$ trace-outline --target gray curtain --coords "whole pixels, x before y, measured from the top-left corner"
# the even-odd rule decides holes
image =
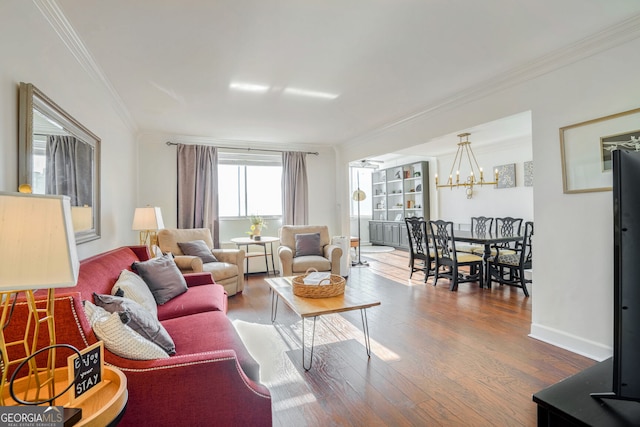
[[[283,216],[282,225],[308,225],[308,185],[306,169],[306,154],[301,152],[283,152],[282,157],[283,168],[282,175]]]
[[[209,228],[212,232],[214,247],[219,248],[218,174],[218,155],[216,147],[209,146],[177,144],[178,202],[178,213],[177,218],[178,228]]]
[[[92,175],[93,147],[72,136],[50,135],[47,137],[46,152],[46,186],[45,190],[47,194],[68,195],[71,199],[71,206],[93,206],[92,189]]]

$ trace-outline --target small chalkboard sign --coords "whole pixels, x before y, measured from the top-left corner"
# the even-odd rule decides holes
[[[90,391],[98,389],[95,387],[102,383],[104,374],[104,369],[103,358],[104,352],[103,341],[99,342],[80,351],[81,357],[76,354],[69,356],[68,361],[69,381],[74,383],[72,389],[70,403],[81,397],[86,397]]]

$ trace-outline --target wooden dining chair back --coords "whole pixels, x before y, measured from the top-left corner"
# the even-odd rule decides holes
[[[493,231],[496,236],[500,236],[511,237],[520,235],[521,231],[521,227],[523,220],[522,218],[504,217],[495,218],[495,227]],[[518,243],[510,242],[505,242],[494,245],[491,249],[491,255],[496,256],[496,247],[500,248],[502,254],[506,254],[508,253],[515,254],[514,250]],[[474,249],[473,254],[481,254],[484,249]]]
[[[526,284],[533,281],[525,276],[525,271],[532,268],[532,243],[534,231],[534,222],[526,222],[525,224],[523,237],[514,250],[507,253],[502,249],[498,247],[496,249],[496,254],[488,259],[490,280],[505,285],[515,286],[523,289],[524,294],[528,297],[529,293]]]
[[[472,232],[477,235],[481,235],[492,232],[493,223],[494,219],[490,217],[479,216],[477,217],[471,217],[471,224],[470,228]],[[471,244],[473,245],[457,245],[457,251],[460,252],[473,253],[478,254],[482,254],[483,250],[483,246],[479,245]]]
[[[421,270],[424,274],[424,281],[426,282],[429,276],[433,275],[434,270],[433,266],[435,262],[433,251],[429,247],[429,241],[426,222],[423,217],[414,217],[410,218],[405,218],[405,222],[407,230],[410,252],[410,259],[409,263],[410,271],[410,280],[413,273]]]
[[[457,252],[455,243],[454,228],[453,222],[438,220],[429,221],[434,250],[435,258],[434,287],[437,283],[438,279],[442,277],[450,280],[450,291],[456,291],[459,283],[468,282],[475,282],[482,283],[483,271],[483,260],[481,256],[465,253]],[[462,271],[459,267],[468,267],[473,273]]]

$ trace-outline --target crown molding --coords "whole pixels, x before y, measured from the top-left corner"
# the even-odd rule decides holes
[[[417,112],[364,133],[348,140],[343,141],[341,145],[359,146],[367,143],[368,139],[376,135],[384,133],[394,128],[417,119],[434,115],[444,109],[452,109],[483,98],[508,88],[528,81],[572,64],[586,58],[615,47],[640,37],[640,13],[625,20],[571,44],[484,81],[424,107]]]
[[[100,67],[96,62],[72,26],[55,0],[33,0],[33,2],[71,53],[87,73],[92,78],[102,86],[108,94],[114,105],[116,110],[128,128],[133,132],[137,132],[137,126],[130,113],[121,98]]]

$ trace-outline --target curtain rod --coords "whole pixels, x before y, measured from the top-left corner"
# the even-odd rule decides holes
[[[214,147],[223,149],[238,150],[252,151],[271,152],[275,152],[279,153],[290,152],[286,150],[263,149],[254,149],[249,147],[245,148],[239,147],[217,146],[214,145]],[[299,151],[292,151],[293,152],[300,152],[306,154],[319,155],[319,152]],[[168,141],[166,143],[167,146],[175,146],[179,144]]]

